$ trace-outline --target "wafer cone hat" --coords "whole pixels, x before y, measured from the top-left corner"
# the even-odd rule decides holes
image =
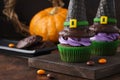
[[[90,37],[91,35],[89,32],[88,24],[89,24],[87,20],[86,11],[85,5],[84,2],[86,0],[70,0],[68,8],[68,12],[66,20],[64,23],[64,30],[59,33],[61,36],[68,37],[78,37],[76,38]]]
[[[96,16],[94,19],[94,22],[97,22],[101,24],[116,24],[117,23],[115,9],[115,4],[114,0],[101,0],[100,2]]]
[[[94,19],[94,24],[92,26],[91,25],[89,29],[97,33],[99,32],[108,33],[119,33],[120,30],[119,29],[116,25],[117,25],[117,22],[115,10],[115,4],[114,0],[100,0],[100,3],[97,11],[96,16]]]
[[[68,8],[68,14],[66,19],[66,23],[65,21],[64,26],[69,26],[71,28],[75,28],[79,26],[84,26],[88,25],[88,22],[86,16],[86,10],[84,2],[84,0],[70,0]]]

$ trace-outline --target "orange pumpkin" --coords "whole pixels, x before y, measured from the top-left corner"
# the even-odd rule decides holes
[[[32,19],[30,23],[30,27],[29,30],[31,35],[38,35],[43,37],[43,41],[45,41],[49,40],[53,42],[58,42],[58,35],[59,37],[58,33],[62,30],[63,30],[64,26],[63,24],[66,18],[67,13],[67,9],[65,9],[61,7],[52,7],[54,8],[50,7],[52,8],[48,8],[41,11],[36,14],[35,15]]]

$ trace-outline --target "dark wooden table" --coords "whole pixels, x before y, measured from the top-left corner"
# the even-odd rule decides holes
[[[39,70],[34,68],[28,67],[28,59],[26,58],[16,56],[10,55],[0,54],[0,80],[44,80],[39,78],[41,77],[35,73],[37,72],[35,71]],[[47,71],[47,73],[51,73],[55,76],[55,80],[86,80],[88,79],[84,79],[79,77],[75,77],[67,75],[57,73],[53,72]],[[112,76],[110,76],[101,80],[120,80],[120,73]]]

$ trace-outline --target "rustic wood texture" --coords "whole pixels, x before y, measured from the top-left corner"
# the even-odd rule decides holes
[[[107,63],[103,65],[102,63],[102,65],[96,62],[99,58],[102,58],[100,57],[94,57],[90,58],[92,59],[97,63],[93,66],[89,66],[85,64],[87,63],[70,63],[62,62],[60,58],[59,53],[55,54],[51,54],[37,57],[31,58],[29,58],[28,62],[30,67],[40,68],[45,69],[47,70],[56,72],[70,75],[80,77],[91,79],[99,79],[104,78],[108,76],[110,76],[117,73],[120,73],[120,68],[119,70],[120,64],[120,53],[116,54],[115,56],[107,57],[103,56],[109,61]]]
[[[35,68],[28,67],[28,60],[27,58],[23,58],[10,55],[2,55],[0,52],[0,80],[42,80],[40,75],[37,75],[36,72],[38,69],[37,67],[37,69]],[[87,79],[86,79],[79,77],[72,76],[59,73],[50,71],[45,71],[48,73],[50,73],[54,75],[55,77],[55,79],[53,80],[89,80]],[[106,78],[100,80],[120,80],[120,74],[116,74],[111,76],[110,76]],[[55,52],[56,54],[56,51],[52,51]]]

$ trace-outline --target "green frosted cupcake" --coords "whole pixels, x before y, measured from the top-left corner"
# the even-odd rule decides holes
[[[60,44],[58,44],[58,48],[60,55],[62,61],[67,62],[84,62],[90,59],[90,47],[91,43],[89,37],[92,35],[90,35],[88,26],[89,24],[87,20],[86,12],[85,3],[84,5],[84,0],[70,0],[69,4],[67,17],[65,22],[64,23],[64,30],[60,31],[59,34],[59,40]]]
[[[99,6],[97,11],[96,16],[95,15],[93,26],[92,24],[89,28],[92,32],[96,32],[95,33],[94,37],[90,38],[90,39],[92,42],[92,46],[91,53],[95,55],[102,56],[108,56],[115,55],[116,53],[116,52],[118,45],[119,41],[118,43],[118,37],[120,36],[119,33],[120,30],[119,29],[117,26],[117,22],[115,10],[115,3],[114,1],[116,0],[100,0]]]
[[[90,58],[91,53],[90,52],[90,47],[92,46],[82,47],[75,47],[67,46],[60,44],[58,44],[58,49],[60,53],[61,60],[65,62],[85,62],[89,60]]]
[[[117,49],[119,42],[119,41],[105,42],[101,42],[93,41],[92,44],[91,53],[92,55],[103,56],[111,56],[116,54]]]

